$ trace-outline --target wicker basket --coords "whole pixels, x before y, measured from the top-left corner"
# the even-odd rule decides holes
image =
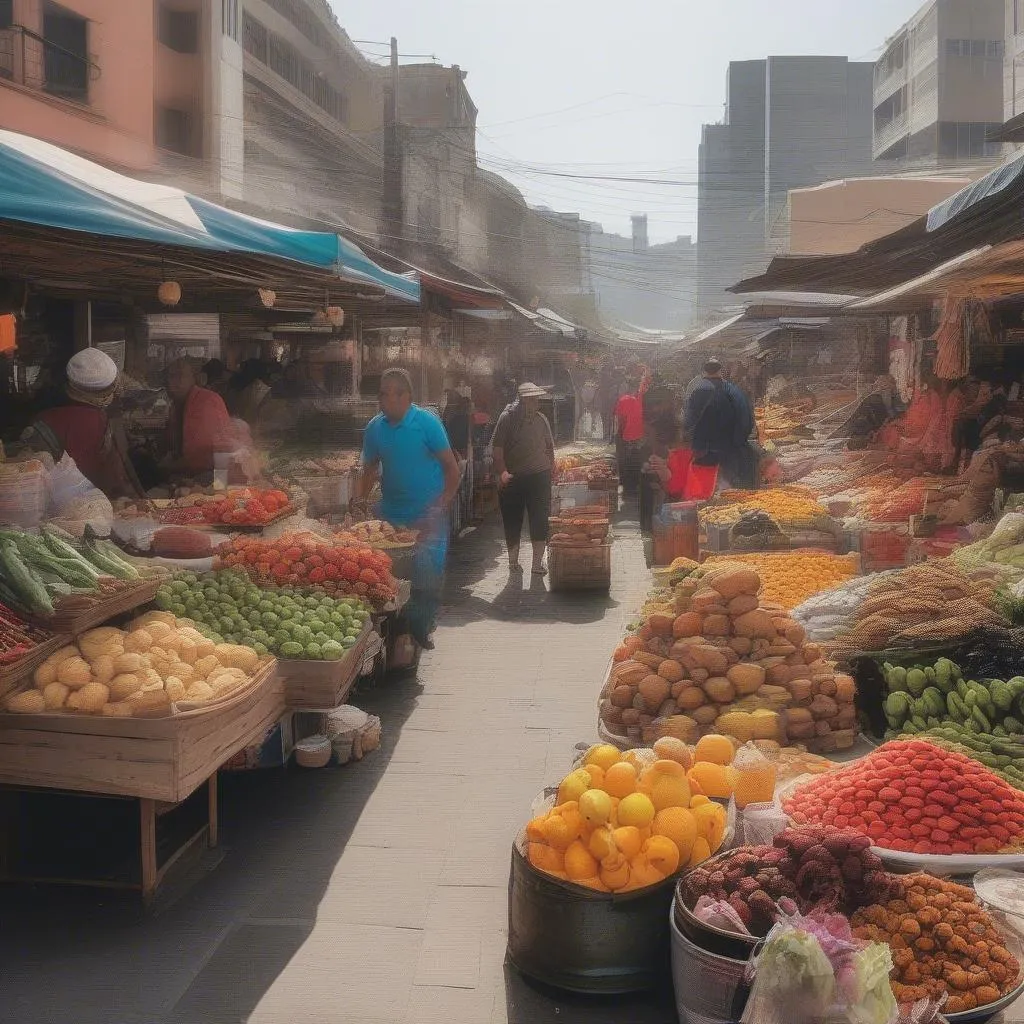
[[[325,767],[329,764],[332,755],[333,747],[330,739],[323,735],[315,735],[302,740],[295,744],[295,759],[297,764],[302,767],[312,769],[317,769]]]
[[[680,1020],[689,1024],[729,1024],[740,1020],[749,995],[749,988],[745,980],[747,961],[728,958],[706,952],[692,942],[678,929],[673,910],[668,914],[671,937],[671,966],[677,1012]]]

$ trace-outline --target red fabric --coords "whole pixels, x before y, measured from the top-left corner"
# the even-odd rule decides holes
[[[213,470],[213,457],[215,452],[232,450],[234,446],[229,413],[221,396],[210,390],[196,386],[189,393],[186,399],[182,416],[180,456],[183,470],[192,473],[207,472]]]
[[[694,466],[692,450],[680,448],[670,450],[666,459],[666,463],[670,473],[670,478],[665,487],[667,495],[675,500],[692,501],[709,500],[714,495],[718,479],[718,466]]]
[[[39,417],[56,435],[83,475],[99,489],[106,490],[108,479],[107,467],[112,453],[103,450],[108,427],[108,417],[105,410],[80,404],[72,404],[45,410]]]
[[[644,435],[643,414],[643,403],[639,397],[629,394],[624,394],[618,399],[614,411],[615,417],[619,420],[621,439],[626,442],[633,442],[642,440]]]

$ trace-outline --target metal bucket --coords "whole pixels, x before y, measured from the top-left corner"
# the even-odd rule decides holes
[[[664,983],[670,964],[669,924],[676,880],[672,877],[649,889],[620,895],[591,891],[538,872],[514,844],[509,885],[508,958],[521,973],[544,984],[570,992],[590,994],[622,994],[653,989]]]

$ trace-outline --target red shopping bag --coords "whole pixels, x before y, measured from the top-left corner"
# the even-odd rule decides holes
[[[705,501],[714,496],[718,479],[718,466],[701,466],[693,464],[693,452],[688,447],[670,450],[666,461],[671,475],[666,488],[668,494],[677,500],[690,501]]]

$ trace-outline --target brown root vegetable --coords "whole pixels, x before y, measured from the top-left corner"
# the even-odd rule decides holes
[[[657,674],[672,684],[682,680],[685,676],[685,671],[680,663],[666,658],[658,667]]]
[[[840,703],[846,704],[853,703],[856,697],[856,685],[854,679],[849,675],[840,673],[835,676],[836,691],[835,696],[836,700]]]
[[[650,674],[639,684],[638,693],[644,703],[646,709],[657,710],[665,700],[670,697],[671,689],[671,683],[659,675]]]
[[[618,686],[612,692],[610,696],[610,703],[619,708],[626,708],[632,706],[633,696],[633,690],[627,686]]]
[[[757,572],[751,569],[743,567],[724,567],[719,569],[712,569],[704,575],[703,580],[708,583],[724,598],[728,601],[740,596],[755,596],[761,591],[761,579]]]
[[[770,614],[762,610],[754,610],[736,618],[733,623],[735,633],[740,636],[748,636],[755,639],[773,639],[777,636]]]
[[[703,632],[706,637],[728,637],[731,632],[731,618],[727,615],[713,614],[709,614],[705,616],[703,624]]]
[[[635,686],[649,673],[649,669],[645,666],[635,661],[626,661],[617,666],[613,674],[615,680],[618,685]]]
[[[740,663],[730,667],[726,674],[726,678],[732,683],[738,696],[747,696],[756,693],[766,680],[766,674],[763,667],[748,663]]]
[[[675,698],[677,704],[680,710],[686,712],[690,712],[694,711],[707,703],[707,698],[702,688],[695,686],[691,686],[678,694]]]
[[[673,622],[672,635],[677,639],[698,636],[702,636],[702,616],[694,612],[690,611],[679,615]]]
[[[756,610],[759,606],[759,600],[756,596],[750,595],[739,595],[728,602],[727,608],[730,615],[734,617],[738,617],[751,611]]]
[[[748,637],[733,637],[729,638],[728,645],[740,658],[749,656],[753,648],[753,640]]]
[[[726,677],[711,677],[702,685],[702,689],[709,698],[719,704],[728,704],[736,699],[737,691],[731,681]]]
[[[838,715],[839,705],[830,697],[819,693],[812,701],[810,707],[811,712],[815,719],[833,719]]]
[[[714,725],[719,715],[720,710],[717,706],[710,704],[706,704],[692,712],[692,717],[702,728],[706,729]]]

